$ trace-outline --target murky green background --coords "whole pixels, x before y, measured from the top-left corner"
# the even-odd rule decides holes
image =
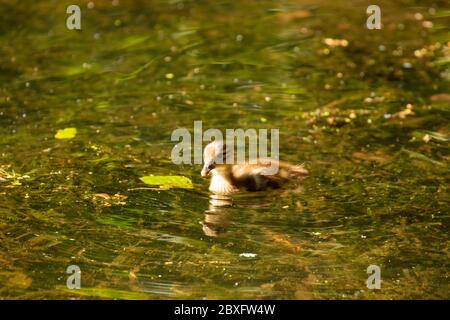
[[[98,1],[41,1],[1,0],[0,7],[0,298],[29,299],[75,298],[214,299],[227,298],[250,299],[449,299],[449,231],[450,9],[446,1],[381,1],[383,30],[368,30],[365,26],[368,1]],[[202,120],[204,128],[279,128],[281,159],[305,164],[311,174],[301,185],[294,185],[284,190],[235,196],[231,207],[214,207],[209,203],[208,180],[200,178],[200,166],[174,165],[170,160],[172,130],[183,127],[193,130],[193,120]],[[150,190],[138,177],[153,175],[182,175],[193,180],[194,189]],[[82,9],[82,31],[72,31],[65,28],[67,5],[77,3]],[[66,289],[66,268],[74,263],[82,269],[81,290]],[[381,266],[381,290],[366,289],[367,269],[372,264]],[[74,139],[55,139],[57,130],[73,127],[78,130]]]

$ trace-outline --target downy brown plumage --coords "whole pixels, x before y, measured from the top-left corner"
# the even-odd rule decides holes
[[[246,163],[227,164],[227,160],[230,153],[229,153],[226,146],[220,141],[214,141],[207,145],[204,150],[204,166],[201,173],[204,176],[211,175],[210,191],[216,194],[228,195],[240,191],[238,190],[256,191],[265,190],[269,188],[279,188],[287,182],[295,180],[299,180],[307,175],[308,171],[301,165],[293,165],[289,163],[272,159],[257,159],[256,164]],[[278,171],[273,174],[267,174],[267,169],[272,166],[278,166]]]

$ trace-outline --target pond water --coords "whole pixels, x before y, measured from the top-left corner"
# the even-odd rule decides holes
[[[380,1],[382,30],[366,29],[368,1],[300,1],[81,1],[81,31],[66,29],[66,9],[73,1],[10,1],[0,3],[0,291],[0,298],[29,299],[75,298],[172,299],[449,299],[449,177],[450,93],[449,8],[444,1]],[[311,174],[301,183],[276,191],[240,194],[226,202],[210,197],[207,179],[200,176],[201,165],[176,165],[171,162],[171,133],[178,128],[192,129],[195,121],[201,120],[204,128],[278,128],[280,132],[280,159],[304,164]],[[155,189],[141,182],[140,176],[185,176],[193,181],[193,188]],[[67,267],[74,264],[81,268],[81,290],[67,289]],[[366,286],[369,265],[380,266],[381,290],[370,290]],[[63,128],[77,128],[72,139],[58,139],[54,135]]]

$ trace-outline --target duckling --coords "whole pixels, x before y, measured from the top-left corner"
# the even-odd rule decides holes
[[[259,191],[266,190],[270,188],[275,189],[282,187],[285,183],[295,180],[299,180],[309,174],[303,165],[293,165],[289,163],[272,159],[264,159],[258,158],[255,164],[247,162],[243,163],[229,164],[233,162],[229,160],[230,153],[224,142],[216,140],[207,145],[204,150],[204,165],[201,174],[203,177],[211,175],[211,181],[209,189],[212,193],[222,195],[227,195],[235,193],[241,190],[254,191]],[[275,173],[272,172],[268,173],[268,169],[274,167],[278,168]]]

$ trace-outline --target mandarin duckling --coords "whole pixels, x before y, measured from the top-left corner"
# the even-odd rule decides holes
[[[213,141],[206,146],[204,150],[204,166],[201,172],[201,176],[206,176],[211,175],[211,181],[209,189],[212,193],[222,195],[228,195],[242,190],[253,191],[259,191],[279,188],[289,181],[299,180],[309,174],[308,171],[301,165],[293,165],[289,163],[272,159],[264,159],[258,158],[254,164],[247,162],[243,163],[229,164],[233,161],[227,161],[230,154],[225,144],[221,141]],[[274,167],[278,169],[274,171],[267,170]]]

